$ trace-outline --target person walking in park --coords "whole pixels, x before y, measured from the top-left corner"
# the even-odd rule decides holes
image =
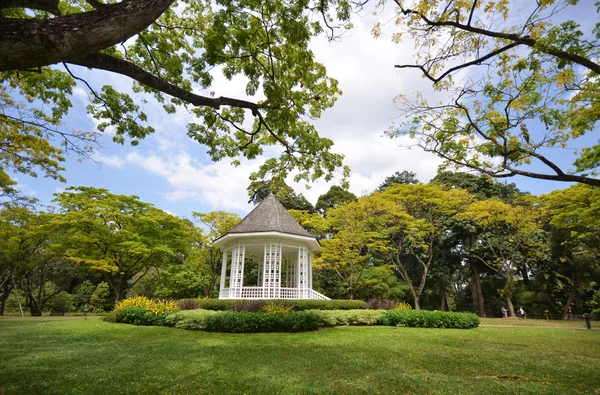
[[[508,317],[508,313],[507,309],[503,306],[501,308],[502,316],[503,318],[507,318]]]
[[[526,313],[522,306],[521,305],[518,311],[520,317],[524,319],[526,318]]]

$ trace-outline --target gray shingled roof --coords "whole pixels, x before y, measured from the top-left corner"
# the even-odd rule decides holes
[[[267,197],[249,213],[244,219],[228,232],[229,234],[238,233],[245,233],[266,232],[273,231],[310,237],[314,238],[314,236],[304,229],[288,212],[285,208],[276,198],[272,193]]]

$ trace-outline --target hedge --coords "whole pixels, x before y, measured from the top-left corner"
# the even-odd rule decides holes
[[[213,315],[209,315],[205,317],[206,330],[212,332],[248,333],[261,332],[299,332],[315,330],[319,328],[319,319],[317,315],[312,312],[303,311],[284,313],[286,314],[272,314],[249,312],[233,312],[225,311]]]
[[[310,310],[310,312],[315,313],[319,319],[319,326],[357,325],[380,325],[382,320],[383,310]]]
[[[600,307],[599,309],[595,309],[591,311],[591,319],[593,320],[600,321]]]
[[[437,311],[426,311],[422,310],[414,311],[390,310],[382,312],[382,324],[390,326],[431,328],[445,328],[466,329],[478,327],[480,321],[479,317],[475,314],[471,313],[461,313]]]
[[[220,312],[208,310],[188,310],[186,311],[179,311],[167,316],[165,320],[165,325],[182,329],[193,330],[205,330],[207,317],[217,314],[220,314]]]
[[[115,310],[116,320],[117,323],[124,323],[138,325],[156,325],[160,326],[164,325],[166,317],[173,312],[156,313],[145,307],[126,307]]]
[[[256,312],[261,310],[263,306],[275,304],[279,304],[292,307],[292,311],[319,310],[344,310],[367,309],[367,303],[360,300],[311,300],[313,299],[299,300],[276,299],[272,300],[245,300],[223,299],[195,299],[193,300],[185,299],[177,302],[181,309],[199,309],[221,311],[243,311]]]

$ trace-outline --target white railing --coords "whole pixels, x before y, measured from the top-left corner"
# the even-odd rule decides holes
[[[311,289],[301,288],[279,288],[257,287],[242,287],[240,288],[225,288],[220,291],[219,299],[310,299],[329,300],[331,299]]]

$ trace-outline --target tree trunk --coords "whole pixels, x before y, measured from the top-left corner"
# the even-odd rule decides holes
[[[450,300],[447,290],[443,282],[441,282],[440,285],[440,297],[441,299],[440,310],[445,311],[451,311]]]
[[[479,316],[483,318],[487,317],[485,310],[483,293],[481,287],[480,276],[476,265],[471,264],[472,278],[472,285],[474,296],[475,294],[474,302],[477,303],[477,307],[479,312]]]
[[[5,308],[6,302],[12,290],[12,287],[7,278],[2,287],[2,294],[0,298],[0,316],[4,315]]]
[[[510,317],[516,317],[516,315],[512,301],[512,299],[511,295],[507,294],[506,293],[506,298],[509,314]]]
[[[570,293],[563,310],[563,320],[567,320],[569,315],[569,311],[568,313],[569,308],[574,302],[578,292],[579,285],[580,281],[576,277],[571,288]]]
[[[124,0],[119,3],[104,5],[92,11],[46,19],[3,19],[0,25],[0,71],[34,68],[66,61],[100,51],[124,41],[142,31],[167,10],[174,0]]]

